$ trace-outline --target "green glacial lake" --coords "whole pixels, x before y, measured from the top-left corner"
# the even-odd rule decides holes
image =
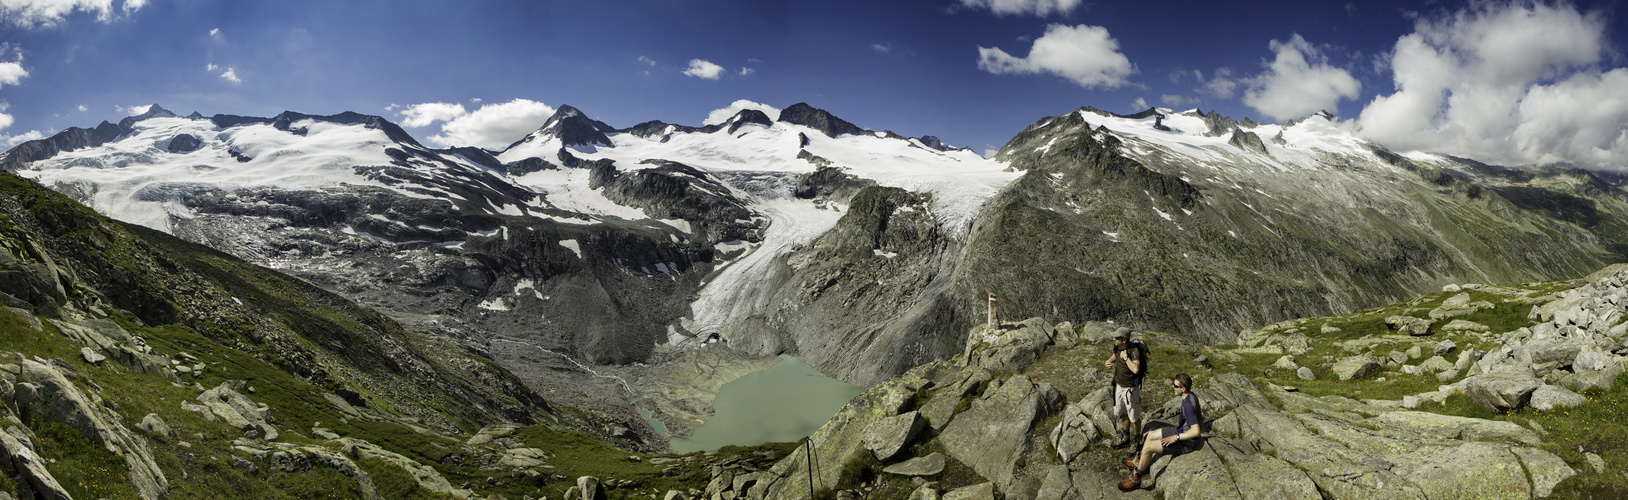
[[[749,374],[722,386],[714,402],[714,416],[703,425],[692,432],[690,439],[674,439],[670,444],[674,452],[682,453],[715,449],[727,445],[751,445],[799,440],[813,433],[851,399],[862,392],[864,388],[827,377],[798,359],[782,355],[779,363],[770,369]]]

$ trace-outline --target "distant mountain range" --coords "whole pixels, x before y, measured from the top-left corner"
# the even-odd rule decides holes
[[[716,334],[734,349],[754,354],[792,353],[835,377],[865,385],[958,352],[970,325],[982,322],[985,293],[998,293],[1003,316],[1115,321],[1204,341],[1232,340],[1246,326],[1388,304],[1454,282],[1508,283],[1577,277],[1628,257],[1628,195],[1608,181],[1579,169],[1493,166],[1443,155],[1394,152],[1354,137],[1325,113],[1279,125],[1235,120],[1213,113],[1159,109],[1123,116],[1088,107],[1040,120],[1016,134],[992,159],[938,141],[867,130],[801,102],[773,116],[752,109],[705,128],[650,121],[620,130],[563,105],[544,126],[503,150],[427,148],[389,120],[361,114],[181,117],[155,104],[145,114],[20,145],[0,157],[0,166],[79,200],[110,217],[157,229],[299,277],[488,356],[533,384],[548,373],[528,368],[517,348],[542,348],[603,364],[645,362],[662,352],[692,349]]]

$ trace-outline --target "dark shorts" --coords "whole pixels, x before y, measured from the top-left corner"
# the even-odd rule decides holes
[[[1180,440],[1168,447],[1164,449],[1163,453],[1170,455],[1179,455],[1195,451],[1202,447],[1204,440],[1201,436],[1197,438],[1188,440]],[[1179,434],[1178,428],[1172,426],[1160,428],[1160,435],[1161,439]]]

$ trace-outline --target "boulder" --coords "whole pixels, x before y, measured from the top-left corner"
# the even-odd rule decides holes
[[[1208,448],[1215,452],[1227,466],[1238,491],[1238,498],[1267,500],[1284,499],[1321,499],[1316,483],[1306,474],[1287,462],[1265,454],[1244,452],[1227,440],[1211,439]]]
[[[95,350],[89,347],[83,347],[81,350],[81,356],[88,364],[97,364],[106,360],[107,358],[99,353]]]
[[[1364,377],[1380,367],[1379,362],[1370,357],[1360,355],[1342,359],[1334,364],[1332,370],[1340,381],[1349,381],[1353,379]]]
[[[1541,411],[1552,411],[1559,408],[1580,406],[1587,402],[1586,398],[1576,393],[1562,387],[1551,385],[1543,385],[1534,391],[1530,398],[1530,406],[1534,409]]]
[[[1033,500],[1073,500],[1079,498],[1079,493],[1074,487],[1071,473],[1066,465],[1057,465],[1048,468],[1035,495]]]
[[[883,472],[890,474],[915,477],[936,475],[942,472],[946,463],[944,454],[936,452],[925,457],[918,457],[884,468]]]
[[[1017,460],[1025,452],[1030,429],[1035,421],[1043,417],[1055,401],[1045,401],[1048,391],[1055,396],[1055,389],[1047,391],[1049,384],[1035,385],[1024,375],[1014,375],[990,395],[973,403],[972,407],[956,416],[937,437],[950,455],[968,465],[981,476],[1002,485],[1012,485]]]
[[[1276,368],[1293,371],[1299,368],[1292,355],[1284,355],[1277,360],[1272,366]]]
[[[668,490],[663,497],[663,500],[689,500],[687,496],[683,492],[676,490]]]
[[[1473,442],[1407,456],[1397,469],[1408,481],[1418,486],[1427,498],[1532,498],[1532,486],[1518,457],[1512,453],[1507,445],[1493,443]]]
[[[1445,332],[1486,332],[1491,331],[1489,327],[1485,325],[1467,320],[1455,319],[1443,326],[1441,330]]]
[[[1437,344],[1434,349],[1434,355],[1443,356],[1452,352],[1457,349],[1457,344],[1450,339],[1447,339]]]
[[[943,500],[995,500],[995,491],[994,484],[990,482],[986,482],[978,484],[955,489],[945,493],[940,498]]]
[[[1211,500],[1221,498],[1241,498],[1242,496],[1226,465],[1212,447],[1204,446],[1193,452],[1173,457],[1166,468],[1157,472],[1157,488],[1162,491],[1166,500]]]
[[[1608,390],[1613,386],[1615,381],[1624,371],[1624,365],[1620,362],[1614,362],[1606,365],[1606,369],[1598,370],[1581,369],[1572,374],[1566,376],[1561,380],[1561,384],[1575,391],[1581,392],[1591,389],[1597,389]]]
[[[1424,336],[1430,334],[1429,329],[1433,324],[1433,321],[1409,316],[1394,315],[1386,318],[1385,323],[1393,330],[1415,336]]]
[[[1453,364],[1449,362],[1442,356],[1438,355],[1430,358],[1420,363],[1419,367],[1422,372],[1427,373],[1436,373],[1448,371],[1453,369]]]
[[[196,400],[216,416],[228,424],[244,432],[245,436],[252,438],[262,438],[269,441],[275,441],[279,436],[277,429],[270,423],[269,409],[266,405],[256,403],[237,391],[245,386],[244,381],[235,380],[226,382],[199,395]]]
[[[170,436],[172,432],[171,428],[156,414],[150,413],[143,418],[141,422],[137,424],[138,428],[151,434],[163,436]]]
[[[915,410],[906,413],[880,420],[871,424],[865,429],[863,439],[863,446],[872,452],[877,460],[885,462],[889,460],[907,445],[924,426],[924,421]]]
[[[1064,409],[1062,422],[1051,432],[1049,439],[1054,449],[1058,452],[1060,460],[1065,464],[1072,461],[1074,457],[1089,448],[1089,444],[1100,436],[1098,429],[1091,418],[1080,404],[1070,404]]]
[[[1513,370],[1501,370],[1490,373],[1470,377],[1465,387],[1467,396],[1474,401],[1496,412],[1507,412],[1527,405],[1533,392],[1544,384],[1531,374]]]
[[[1476,311],[1475,305],[1470,303],[1470,297],[1469,293],[1460,293],[1449,298],[1443,301],[1441,305],[1427,314],[1432,320],[1469,315]]]
[[[1298,377],[1304,380],[1315,380],[1315,376],[1312,370],[1308,367],[1300,367],[1296,372]]]

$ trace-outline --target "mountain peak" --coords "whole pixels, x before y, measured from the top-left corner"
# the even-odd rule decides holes
[[[126,117],[119,122],[119,127],[127,133],[131,131],[134,123],[150,118],[160,117],[161,118],[176,117],[176,114],[156,103],[148,107],[146,111],[138,115]]]
[[[865,130],[851,123],[841,119],[822,109],[816,108],[806,103],[799,102],[787,108],[780,113],[779,121],[806,126],[820,131],[826,135],[833,138],[843,135],[858,135],[865,134]]]
[[[521,142],[529,141],[538,136],[559,138],[563,146],[582,146],[586,145],[609,146],[613,143],[605,134],[616,130],[603,123],[589,118],[579,109],[569,105],[561,105],[539,130]]]

